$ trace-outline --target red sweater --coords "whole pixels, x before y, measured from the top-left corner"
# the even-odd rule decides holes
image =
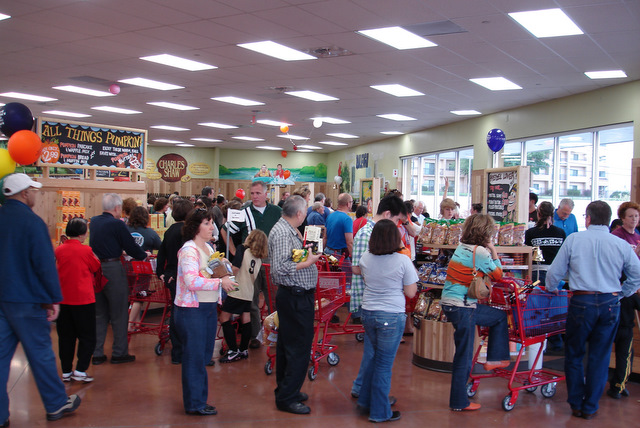
[[[93,285],[94,278],[94,274],[101,266],[100,262],[94,254],[90,246],[84,245],[79,241],[75,239],[70,239],[66,241],[55,250],[56,261],[63,298],[62,304],[71,305],[83,305],[90,304],[95,302],[95,297]]]

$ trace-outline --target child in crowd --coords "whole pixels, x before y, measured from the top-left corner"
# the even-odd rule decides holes
[[[262,259],[268,256],[268,242],[266,234],[262,230],[254,229],[247,237],[244,243],[238,246],[232,263],[234,275],[239,286],[237,290],[229,292],[223,303],[220,318],[225,340],[229,349],[226,355],[220,358],[220,363],[228,363],[248,358],[248,347],[251,336],[250,310],[254,294],[254,282],[261,268]],[[238,348],[236,338],[236,333],[231,321],[231,314],[240,315],[240,327],[241,341]]]
[[[87,236],[87,220],[79,218],[74,218],[68,222],[66,229],[67,240],[55,250],[56,261],[63,299],[60,305],[60,312],[56,324],[63,381],[68,382],[72,380],[87,382],[93,381],[92,377],[88,376],[86,372],[90,364],[93,352],[96,345],[96,319],[94,285],[94,276],[101,268],[100,262],[94,254],[90,246],[82,245]],[[72,370],[77,339],[78,343],[76,370]]]

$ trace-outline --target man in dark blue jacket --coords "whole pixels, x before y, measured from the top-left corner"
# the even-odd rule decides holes
[[[59,311],[59,303],[62,299],[53,250],[46,224],[32,210],[42,184],[32,180],[25,174],[17,173],[5,177],[2,190],[7,200],[0,209],[0,270],[3,276],[0,287],[0,384],[5,385],[0,394],[0,427],[9,426],[9,396],[6,388],[10,371],[10,367],[18,342],[22,344],[47,413],[47,420],[56,420],[76,410],[82,400],[76,395],[67,396],[64,385],[58,376],[55,356],[52,349],[50,322],[57,318]]]
[[[101,262],[103,275],[107,278],[108,282],[100,293],[96,293],[96,346],[93,356],[93,364],[97,365],[105,362],[107,358],[104,352],[104,344],[109,323],[111,323],[113,334],[113,339],[111,363],[115,364],[131,362],[135,361],[135,356],[128,353],[128,301],[129,291],[126,273],[120,259],[124,250],[128,255],[138,260],[144,260],[147,255],[136,243],[124,222],[120,220],[122,212],[122,200],[120,196],[114,193],[108,193],[103,196],[102,202],[103,210],[102,214],[91,218],[90,227],[90,245]]]

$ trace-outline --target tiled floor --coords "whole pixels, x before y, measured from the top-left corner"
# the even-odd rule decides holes
[[[275,384],[274,375],[268,376],[263,371],[266,358],[263,349],[251,350],[249,360],[209,368],[210,403],[216,406],[219,412],[217,416],[202,417],[185,415],[182,405],[180,366],[171,365],[169,351],[158,357],[153,350],[158,340],[151,336],[138,335],[132,338],[130,352],[137,356],[136,363],[113,365],[108,363],[90,368],[89,373],[96,377],[92,384],[66,383],[69,394],[78,393],[83,401],[77,412],[56,422],[46,422],[44,410],[23,352],[19,349],[13,360],[8,388],[11,402],[11,427],[57,426],[62,427],[179,427],[193,426],[274,427],[321,427],[370,426],[366,418],[355,411],[355,400],[350,397],[351,384],[358,370],[363,346],[350,335],[336,338],[340,360],[338,366],[330,367],[323,359],[316,381],[306,381],[303,390],[311,396],[308,403],[312,410],[311,415],[294,415],[277,411],[274,404],[273,391]],[[424,426],[444,428],[520,426],[525,427],[601,427],[622,426],[628,428],[640,426],[640,384],[629,384],[631,397],[615,401],[606,396],[601,399],[599,415],[591,421],[571,417],[567,403],[565,383],[558,384],[557,394],[549,399],[542,397],[539,391],[521,394],[512,412],[502,411],[501,402],[508,391],[506,381],[501,379],[484,379],[474,400],[484,405],[481,410],[471,413],[455,413],[448,409],[450,375],[421,369],[412,364],[411,337],[407,337],[406,343],[401,344],[394,367],[391,393],[397,397],[399,403],[393,408],[401,411],[402,417],[394,426]]]

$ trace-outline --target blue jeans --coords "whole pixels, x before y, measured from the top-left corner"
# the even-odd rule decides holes
[[[393,363],[401,340],[405,325],[406,313],[395,313],[379,311],[371,311],[362,309],[362,320],[365,330],[365,339],[364,343],[365,349],[372,353],[371,361],[365,362],[363,357],[363,381],[358,402],[359,406],[370,409],[369,420],[379,422],[390,420],[392,413],[388,398],[390,389]]]
[[[185,411],[196,411],[204,409],[207,404],[208,392],[208,381],[206,365],[212,358],[215,342],[217,323],[217,303],[200,303],[198,308],[175,306],[175,322],[177,331],[183,345],[182,362],[182,378],[183,400]]]
[[[0,394],[0,423],[5,422],[9,417],[9,398],[7,390],[7,385],[10,371],[11,361],[19,341],[21,343],[26,355],[45,409],[49,413],[54,412],[67,403],[67,396],[64,385],[58,375],[55,356],[52,348],[50,323],[46,318],[46,310],[41,308],[40,304],[26,303],[0,302],[0,385],[4,385]]]
[[[568,402],[572,409],[591,414],[598,410],[598,402],[604,390],[607,380],[610,355],[619,320],[620,306],[617,296],[610,294],[576,295],[572,296],[569,306],[566,325],[565,364],[565,371],[568,395]],[[583,367],[583,360],[588,342],[588,354],[586,372]]]
[[[496,361],[509,360],[507,313],[504,311],[484,305],[478,304],[476,308],[462,307],[443,305],[442,308],[448,319],[453,325],[455,330],[454,334],[455,350],[453,365],[449,406],[453,409],[463,409],[470,405],[466,390],[466,385],[469,378],[474,352],[474,344],[475,330],[477,325],[489,327],[487,355],[487,361]]]

